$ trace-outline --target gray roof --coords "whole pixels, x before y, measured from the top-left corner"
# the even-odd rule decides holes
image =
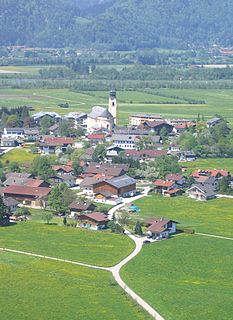
[[[25,135],[31,135],[31,134],[35,135],[39,135],[40,133],[39,128],[24,128],[24,131]]]
[[[94,118],[94,119],[99,117],[108,118],[113,118],[112,114],[105,108],[103,107],[98,106],[94,106],[92,109],[91,114],[90,112],[89,117]]]
[[[112,140],[115,141],[130,141],[134,142],[137,138],[138,140],[138,135],[134,135],[122,134],[113,134],[112,136]]]
[[[14,172],[10,172],[6,174],[6,177],[7,179],[11,177],[12,178],[29,178],[33,175],[30,173],[24,172],[20,173]]]
[[[8,207],[15,206],[19,204],[19,202],[13,198],[9,197],[3,199],[4,204]]]
[[[24,129],[22,128],[3,128],[8,132],[16,132],[23,133],[24,131]]]
[[[208,184],[209,185],[198,184],[199,183],[192,185],[192,187],[188,190],[195,188],[195,187],[198,188],[208,199],[208,197],[212,197],[216,195],[216,193],[214,187]]]
[[[207,124],[213,124],[220,121],[222,119],[215,117],[207,121]]]
[[[122,176],[116,177],[109,180],[107,180],[107,184],[108,183],[113,186],[119,189],[120,188],[125,187],[129,185],[136,184],[136,180],[133,178],[126,175],[124,175]]]

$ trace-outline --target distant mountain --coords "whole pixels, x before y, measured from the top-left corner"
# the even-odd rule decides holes
[[[190,46],[206,46],[215,42],[224,45],[233,45],[233,26],[232,22],[233,10],[233,1],[228,0],[102,0],[1,0],[0,25],[0,45],[21,44],[46,47],[83,46],[95,46],[110,49],[132,49],[143,47],[184,48]]]

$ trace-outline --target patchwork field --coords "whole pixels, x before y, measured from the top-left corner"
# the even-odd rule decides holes
[[[138,200],[134,202],[141,210],[140,214],[134,218],[136,219],[154,217],[163,217],[175,220],[180,224],[177,226],[193,229],[197,232],[206,233],[229,237],[233,237],[233,232],[232,228],[233,222],[233,199],[217,199],[204,202],[200,202],[184,197],[168,198],[157,195],[152,195],[142,199]]]
[[[37,320],[54,319],[58,320],[79,319],[95,320],[100,319],[107,320],[111,319],[120,320],[128,319],[145,320],[151,318],[134,304],[114,282],[111,277],[111,274],[106,272],[67,264],[66,263],[44,260],[32,257],[3,252],[0,252],[0,266],[1,280],[0,293],[1,319],[28,320]]]
[[[171,240],[159,242],[145,246],[142,252],[127,265],[124,268],[121,273],[124,280],[135,291],[162,314],[166,320],[197,320],[201,319],[210,320],[231,320],[233,309],[233,277],[232,272],[233,250],[232,241],[182,234]]]
[[[51,224],[40,223],[33,221],[29,221],[24,223],[20,223],[3,228],[0,231],[0,247],[3,247],[45,255],[52,256],[58,258],[67,259],[102,266],[112,266],[121,260],[131,252],[134,248],[134,243],[127,237],[123,235],[112,234],[109,232],[98,232],[76,228],[60,226]]]
[[[221,90],[173,89],[161,89],[157,90],[150,90],[149,92],[127,91],[118,91],[119,109],[119,124],[124,124],[128,122],[129,115],[133,113],[150,113],[161,114],[166,117],[183,118],[191,118],[196,119],[199,112],[207,119],[219,113],[231,123],[233,123],[233,94],[232,90]],[[32,106],[37,111],[55,111],[64,114],[73,111],[84,111],[89,112],[93,105],[108,105],[108,92],[98,91],[76,92],[72,92],[67,89],[0,89],[0,107],[15,107],[25,105]],[[207,104],[189,104],[186,99],[204,100]],[[71,105],[68,109],[58,107],[58,104],[67,102]]]

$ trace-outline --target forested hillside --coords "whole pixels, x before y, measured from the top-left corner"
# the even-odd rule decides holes
[[[205,46],[215,43],[223,45],[233,45],[233,27],[231,20],[233,13],[233,2],[229,0],[130,0],[93,0],[89,1],[79,0],[0,0],[0,45],[19,44],[24,44],[32,46],[53,47],[76,46],[95,46],[110,49],[132,49],[143,47],[184,48],[195,46]]]

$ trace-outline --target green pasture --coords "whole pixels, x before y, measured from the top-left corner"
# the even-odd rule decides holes
[[[210,90],[188,89],[160,89],[156,90],[150,90],[149,92],[129,91],[118,91],[119,111],[119,124],[126,124],[130,115],[134,113],[149,113],[160,114],[165,117],[178,118],[186,118],[197,119],[198,112],[206,120],[218,113],[227,119],[231,123],[233,123],[233,94],[232,90]],[[72,92],[67,89],[0,89],[0,107],[15,107],[25,105],[32,106],[36,111],[54,111],[63,114],[73,111],[82,111],[89,112],[93,105],[103,105],[107,106],[108,102],[108,92],[98,91],[76,92]],[[188,104],[184,98],[189,98],[206,101],[206,104]],[[60,108],[58,104],[67,102],[70,104],[70,108]],[[173,104],[167,104],[168,101],[173,101]],[[178,100],[175,96],[179,96]],[[167,95],[165,98],[163,95]]]
[[[0,157],[0,161],[2,162],[3,166],[7,165],[10,163],[15,162],[19,164],[20,165],[24,165],[33,161],[37,156],[36,154],[32,154],[30,151],[20,148],[15,148]]]
[[[180,162],[181,166],[187,167],[188,174],[195,170],[201,169],[205,170],[212,169],[223,169],[229,171],[233,173],[233,158],[210,158],[206,159],[199,159],[195,161],[189,162]]]
[[[107,320],[111,319],[116,320],[132,319],[139,320],[149,319],[149,317],[132,301],[123,292],[113,281],[109,272],[102,271],[65,263],[47,260],[5,252],[0,252],[0,264],[1,282],[0,291],[1,319],[28,320],[43,320],[47,319],[54,320],[82,319],[93,320],[100,319]]]
[[[140,214],[134,218],[139,219],[153,217],[162,217],[175,220],[179,223],[178,228],[180,227],[193,229],[197,232],[206,233],[229,237],[233,237],[233,232],[232,228],[233,222],[233,199],[218,199],[200,202],[186,197],[169,198],[158,195],[152,195],[134,202],[141,210]]]
[[[100,232],[70,227],[54,224],[39,223],[35,221],[27,221],[6,227],[0,229],[0,247],[4,247],[56,257],[64,259],[68,259],[80,262],[104,266],[110,266],[115,264],[121,260],[133,250],[134,244],[129,238],[123,235],[119,235],[108,232]]]
[[[142,252],[125,266],[121,273],[124,281],[143,298],[150,304],[159,311],[166,320],[197,320],[201,319],[210,320],[232,320],[233,292],[233,276],[232,272],[233,250],[232,241],[226,240],[203,237],[195,235],[186,235],[182,234],[170,240],[158,242],[145,246]]]

